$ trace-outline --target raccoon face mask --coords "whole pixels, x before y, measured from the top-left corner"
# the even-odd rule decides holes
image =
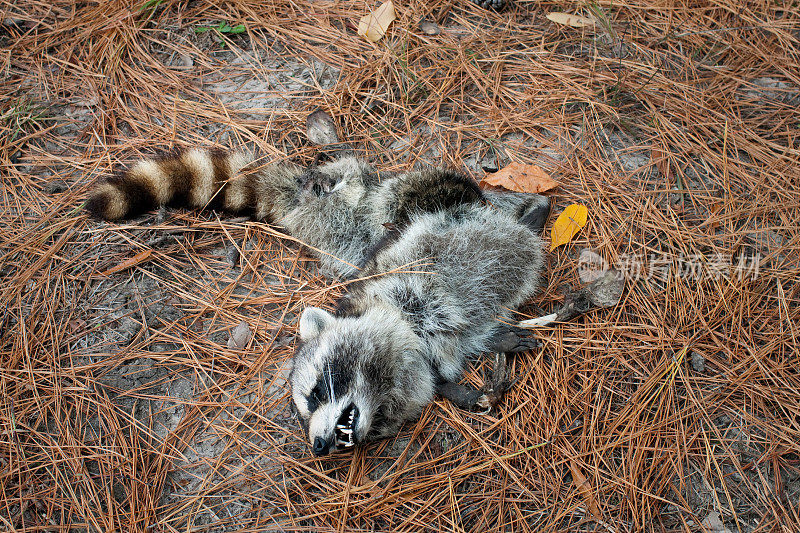
[[[360,317],[337,317],[321,309],[312,307],[304,311],[300,320],[299,331],[302,344],[295,355],[290,378],[295,409],[307,435],[312,452],[319,456],[396,433],[402,423],[417,416],[434,393],[428,369],[415,367],[413,358],[397,358],[398,351],[407,351],[410,355],[417,350],[412,335],[397,334],[397,324],[389,312],[371,311]]]

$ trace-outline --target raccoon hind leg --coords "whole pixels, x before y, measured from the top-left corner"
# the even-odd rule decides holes
[[[550,209],[550,203],[549,198],[536,194],[511,192],[483,191],[487,202],[494,208],[507,213],[511,215],[521,223],[538,233],[542,231],[549,215]]]
[[[537,348],[539,344],[538,340],[532,335],[530,330],[528,329],[506,324],[501,324],[494,333],[490,341],[489,348],[492,352],[515,353],[527,351]]]

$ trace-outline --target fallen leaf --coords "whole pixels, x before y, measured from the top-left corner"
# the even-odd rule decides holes
[[[481,180],[479,185],[482,187],[490,186],[501,187],[505,189],[517,192],[534,193],[541,193],[552,189],[558,186],[558,183],[551,178],[548,174],[537,165],[517,163],[511,163],[498,171],[487,175]]]
[[[231,332],[230,336],[227,342],[227,347],[230,349],[242,349],[246,347],[252,337],[252,333],[248,325],[245,321],[241,321]]]
[[[663,176],[668,178],[672,176],[671,165],[669,157],[669,154],[665,153],[657,147],[653,147],[651,150],[651,161]]]
[[[86,322],[82,319],[75,319],[68,322],[68,326],[71,332],[74,333],[86,327]]]
[[[152,249],[147,249],[123,261],[117,265],[108,269],[100,274],[102,276],[108,276],[137,265],[149,259],[152,253]]]
[[[713,511],[701,522],[701,526],[703,526],[704,530],[710,533],[731,533],[731,530],[724,525],[721,519],[719,512]]]
[[[546,17],[553,22],[564,25],[576,28],[580,28],[590,26],[594,26],[595,20],[591,18],[560,12],[552,12],[546,15]]]
[[[395,10],[392,1],[390,0],[381,5],[373,12],[361,18],[359,22],[357,33],[372,42],[376,42],[384,36],[390,24],[396,19]]]
[[[572,474],[573,482],[586,503],[587,508],[596,520],[602,522],[602,515],[595,499],[591,485],[581,471],[577,463],[572,458],[570,461],[570,469]]]
[[[551,241],[550,252],[557,247],[567,243],[586,225],[588,218],[588,210],[585,205],[576,204],[572,204],[565,209],[559,216],[553,226],[551,232]]]

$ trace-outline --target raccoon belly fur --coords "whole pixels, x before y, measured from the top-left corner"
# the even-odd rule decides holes
[[[547,199],[538,195],[481,191],[473,181],[453,171],[434,169],[396,174],[382,173],[357,158],[347,157],[309,169],[289,164],[260,166],[244,153],[193,149],[174,155],[140,161],[126,171],[97,185],[86,206],[98,218],[118,221],[165,204],[214,208],[251,215],[285,227],[286,231],[318,254],[323,270],[353,280],[334,313],[311,307],[303,311],[299,324],[300,341],[290,377],[294,405],[315,455],[395,434],[404,422],[415,419],[432,399],[438,382],[458,380],[466,357],[486,350],[502,322],[509,320],[514,310],[538,290],[542,268],[542,243],[537,233],[550,207]]]

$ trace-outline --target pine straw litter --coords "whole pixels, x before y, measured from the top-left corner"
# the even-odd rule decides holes
[[[797,326],[800,283],[800,10],[791,2],[688,3],[683,0],[589,4],[518,1],[500,15],[460,1],[396,3],[397,19],[377,44],[357,37],[354,23],[374,6],[352,1],[245,2],[1,0],[0,156],[2,164],[0,265],[0,530],[24,532],[45,531],[796,531],[800,526],[800,369]],[[455,167],[475,177],[511,161],[538,164],[562,184],[553,195],[554,213],[575,202],[589,207],[589,224],[571,243],[548,254],[547,287],[519,318],[529,318],[557,306],[565,288],[577,286],[581,251],[587,247],[628,276],[620,305],[537,331],[542,348],[509,360],[516,384],[496,411],[475,415],[438,400],[396,438],[323,459],[312,458],[290,411],[286,379],[298,314],[307,305],[330,305],[346,284],[321,277],[310,254],[274,226],[212,213],[164,210],[121,225],[90,221],[81,208],[91,183],[139,156],[189,146],[249,147],[267,162],[289,159],[310,164],[318,152],[304,135],[305,118],[320,107],[334,117],[343,136],[374,164],[393,171],[428,164]],[[594,27],[570,28],[547,20],[554,10],[594,17]],[[479,388],[490,369],[488,358],[476,358],[464,380]],[[243,321],[254,334],[245,348],[228,347],[230,332]],[[440,25],[438,36],[418,30],[423,19]]]

